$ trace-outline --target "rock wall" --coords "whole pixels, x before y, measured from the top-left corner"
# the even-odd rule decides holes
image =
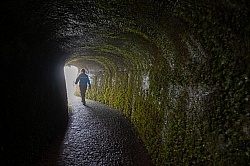
[[[2,138],[1,145],[1,165],[35,165],[34,163],[38,160],[42,152],[44,152],[51,144],[55,139],[64,134],[64,130],[66,129],[68,118],[68,113],[65,82],[63,70],[64,62],[55,56],[59,54],[52,46],[40,47],[39,46],[30,48],[27,52],[15,45],[18,42],[25,42],[25,40],[20,40],[16,39],[9,39],[12,43],[4,43],[6,47],[8,45],[12,49],[1,51],[2,82],[1,87],[2,92],[1,95],[2,102],[1,117],[1,134]]]
[[[1,146],[1,153],[5,154],[7,162],[32,161],[37,151],[42,149],[62,131],[67,123],[67,106],[63,67],[65,63],[87,68],[93,74],[93,89],[88,95],[89,99],[97,100],[116,108],[129,118],[142,138],[156,165],[243,165],[249,162],[249,57],[249,3],[245,1],[234,2],[224,1],[191,1],[187,0],[179,1],[171,0],[163,1],[119,1],[107,0],[79,1],[75,0],[63,1],[35,1],[27,0],[18,2],[10,1],[2,3],[0,10],[2,24],[1,31],[1,61],[3,81],[1,85],[3,101],[8,107],[1,112],[1,128],[5,134],[5,139]]]
[[[94,56],[77,57],[87,61],[92,60],[97,62],[103,67],[103,71],[93,77],[93,89],[87,96],[91,99],[100,101],[118,109],[131,120],[144,142],[156,165],[208,165],[212,164],[221,165],[243,165],[249,162],[249,87],[249,68],[246,64],[249,60],[249,29],[246,21],[248,8],[242,3],[212,2],[185,1],[172,4],[170,2],[149,4],[145,3],[137,6],[127,3],[114,3],[104,4],[100,7],[111,12],[116,12],[127,17],[112,17],[112,21],[120,25],[122,30],[117,33],[103,35],[108,39],[106,43],[95,46],[85,47],[85,49],[95,51]],[[126,14],[114,7],[121,7],[122,5],[126,6]]]

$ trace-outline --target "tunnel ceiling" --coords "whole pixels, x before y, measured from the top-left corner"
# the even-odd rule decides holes
[[[63,50],[67,52],[67,57],[64,57],[74,65],[81,67],[82,62],[88,62],[88,64],[96,64],[97,69],[104,64],[97,64],[101,61],[105,63],[102,59],[112,62],[117,65],[118,68],[122,69],[140,63],[149,58],[148,55],[157,54],[157,47],[163,42],[169,41],[174,32],[176,37],[181,31],[181,27],[178,19],[174,19],[173,8],[178,5],[177,1],[163,1],[141,0],[132,1],[114,0],[81,0],[71,0],[39,1],[33,2],[33,1],[11,2],[13,1],[6,2],[6,12],[15,10],[13,17],[20,17],[20,22],[14,24],[20,26],[20,38],[31,36],[37,34],[34,30],[42,34],[39,38],[48,43],[54,43]],[[75,61],[81,59],[78,57],[81,56],[87,61]],[[165,39],[161,41],[157,40],[160,38]],[[74,57],[77,57],[75,60],[71,61]],[[8,22],[12,19],[8,17]],[[150,63],[149,61],[144,63]]]
[[[8,100],[7,105],[11,107],[12,113],[7,108],[7,126],[16,126],[19,130],[19,122],[23,121],[23,127],[31,126],[30,119],[37,126],[49,124],[43,119],[51,116],[50,133],[42,127],[33,127],[36,136],[43,138],[43,134],[55,133],[61,110],[65,110],[61,123],[67,119],[66,89],[63,69],[64,65],[74,65],[80,68],[85,67],[93,77],[91,92],[87,94],[89,99],[99,101],[120,111],[131,120],[153,159],[158,165],[177,164],[182,165],[188,161],[189,165],[204,165],[205,161],[210,165],[225,163],[243,165],[233,160],[246,161],[249,157],[249,84],[249,5],[249,0],[236,1],[220,0],[84,0],[9,0],[0,2],[0,20],[2,25],[0,29],[0,53],[3,66],[3,98]],[[34,144],[27,140],[28,144],[35,148]],[[10,143],[16,142],[15,136]],[[23,112],[32,115],[26,117]],[[46,132],[36,133],[40,132],[39,128]],[[17,131],[16,138],[20,137]],[[40,120],[36,122],[38,116]],[[10,145],[16,150],[15,146]]]
[[[222,50],[234,51],[233,47],[240,47],[241,41],[244,41],[248,31],[241,31],[241,27],[248,27],[247,22],[242,20],[248,16],[246,5],[235,2],[221,1],[216,3],[184,0],[183,1],[173,0],[130,0],[126,1],[120,0],[47,0],[28,0],[19,2],[12,1],[2,2],[1,8],[2,22],[5,28],[12,32],[12,36],[6,34],[2,34],[2,43],[10,43],[8,47],[3,49],[7,52],[12,49],[12,43],[17,43],[17,47],[21,48],[22,52],[27,52],[39,46],[60,49],[64,53],[55,55],[56,59],[63,59],[66,64],[78,66],[78,68],[85,67],[93,71],[99,71],[108,69],[114,71],[136,70],[141,69],[146,70],[151,67],[153,62],[156,64],[160,61],[165,61],[173,70],[173,64],[177,56],[184,61],[191,56],[193,63],[200,63],[205,56],[204,49],[207,52],[213,52],[214,46],[217,51]],[[224,11],[220,14],[216,14],[217,10]],[[232,20],[236,20],[236,23],[231,24]],[[233,44],[236,42],[240,43],[237,45]]]
[[[166,4],[149,1],[73,1],[65,3],[55,2],[47,4],[48,12],[47,16],[53,22],[58,21],[57,25],[52,26],[58,26],[57,32],[54,38],[62,40],[64,49],[68,51],[70,58],[81,56],[88,61],[78,61],[74,60],[70,63],[80,67],[92,67],[86,62],[94,61],[98,63],[102,63],[101,66],[107,66],[112,63],[121,70],[137,65],[143,62],[154,48],[155,45],[152,36],[160,32],[154,32],[165,28],[164,26],[168,26],[166,21],[163,26],[158,23],[160,19],[168,19]]]

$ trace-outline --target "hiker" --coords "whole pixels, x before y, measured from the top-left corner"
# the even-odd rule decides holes
[[[86,91],[87,89],[87,84],[89,87],[89,89],[91,89],[91,85],[90,82],[89,77],[86,73],[85,75],[85,69],[81,69],[81,72],[76,79],[75,83],[76,85],[79,81],[79,86],[81,94],[82,100],[83,105],[86,105],[85,98]]]

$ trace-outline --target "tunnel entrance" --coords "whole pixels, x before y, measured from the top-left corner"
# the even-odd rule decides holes
[[[75,91],[76,87],[75,82],[76,76],[77,78],[78,69],[77,67],[70,65],[69,67],[68,65],[64,67],[65,83],[66,81],[67,96],[68,102],[69,102],[73,101],[76,96],[75,95]]]

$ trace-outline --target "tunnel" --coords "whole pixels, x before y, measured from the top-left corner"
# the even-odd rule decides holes
[[[92,90],[86,93],[88,99],[100,102],[118,110],[131,122],[142,140],[155,165],[246,165],[250,163],[250,137],[249,76],[250,72],[249,31],[249,1],[243,0],[238,1],[218,0],[205,1],[197,0],[84,0],[28,0],[18,1],[11,0],[1,2],[0,8],[1,28],[1,42],[0,46],[1,68],[1,97],[2,101],[1,116],[1,165],[32,165],[41,152],[45,151],[58,137],[63,135],[67,126],[69,117],[69,111],[64,73],[64,66],[74,66],[79,69],[84,68],[91,77],[92,83]]]

